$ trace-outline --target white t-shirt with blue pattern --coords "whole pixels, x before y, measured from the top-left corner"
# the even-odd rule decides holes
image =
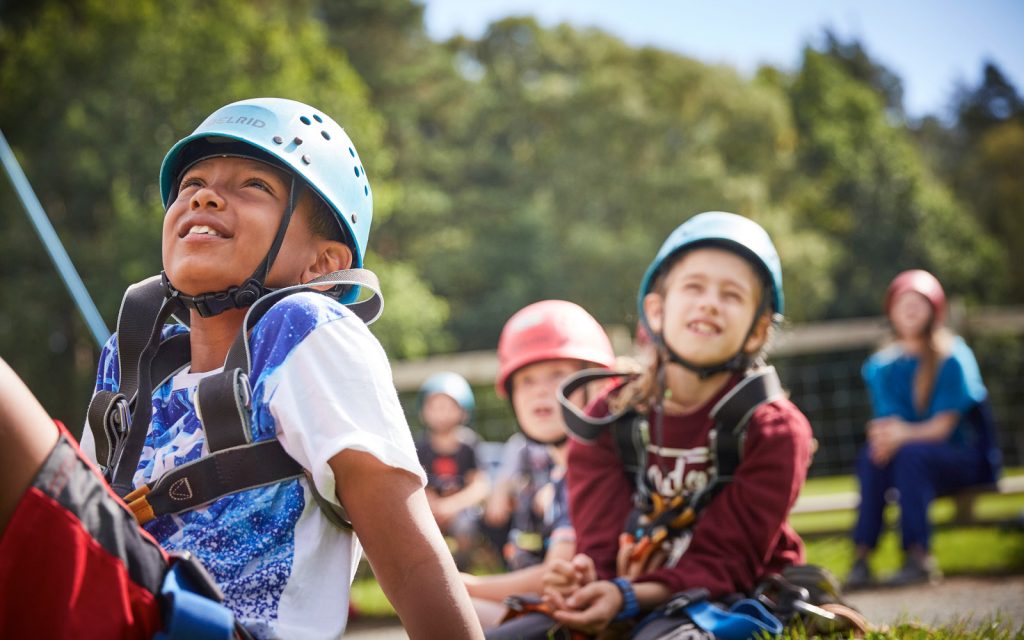
[[[252,431],[255,442],[277,437],[286,451],[311,473],[321,494],[336,503],[335,478],[327,462],[342,450],[353,449],[372,454],[385,463],[410,472],[426,483],[393,382],[390,367],[383,349],[364,323],[345,307],[321,294],[303,291],[276,304],[255,326],[251,338]],[[316,504],[305,477],[226,496],[202,508],[150,521],[145,527],[167,550],[187,550],[199,557],[225,593],[226,603],[257,638],[338,638],[346,627],[350,586],[362,552],[355,537],[330,524]],[[192,400],[199,380],[209,374],[185,371],[171,378],[153,393],[153,418],[134,480],[136,486],[152,481],[170,469],[209,454]],[[116,334],[101,352],[96,388],[117,391],[119,380]],[[94,442],[87,428],[81,444],[94,457]],[[166,327],[165,336],[186,330],[183,326]]]

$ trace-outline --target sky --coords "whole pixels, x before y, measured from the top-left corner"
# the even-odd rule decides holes
[[[725,63],[750,76],[762,62],[786,69],[796,69],[804,44],[819,42],[826,26],[844,40],[857,38],[872,58],[897,74],[903,82],[905,109],[910,116],[947,115],[956,84],[979,85],[984,61],[993,60],[1018,90],[1024,94],[1024,0],[801,0],[516,0],[424,0],[426,28],[433,39],[443,40],[460,33],[473,39],[482,36],[491,22],[512,15],[533,15],[544,27],[566,22],[582,27],[598,27],[635,46],[649,45],[678,52],[710,63]]]

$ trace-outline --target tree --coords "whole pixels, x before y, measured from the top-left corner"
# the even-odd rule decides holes
[[[352,132],[373,182],[380,217],[387,219],[390,160],[381,150],[384,125],[356,71],[329,45],[323,25],[300,6],[271,3],[238,4],[227,0],[186,0],[172,4],[149,0],[122,4],[83,0],[72,5],[56,1],[40,3],[35,13],[0,32],[0,121],[53,222],[109,325],[113,322],[125,285],[159,271],[160,203],[155,180],[163,152],[215,108],[232,100],[263,95],[283,95],[322,107]],[[18,208],[5,191],[3,273],[0,295],[19,304],[0,326],[0,344],[7,359],[25,376],[53,414],[79,425],[94,378],[96,350]],[[390,320],[382,321],[381,332],[395,338],[394,351],[422,349],[415,336],[431,330],[443,320],[442,305],[425,291],[408,267],[377,264],[372,252],[367,265],[380,271],[389,305],[406,324],[413,312],[402,308],[408,298],[424,310],[405,332]],[[400,275],[392,283],[387,276],[391,267]],[[402,295],[407,286],[414,295]]]
[[[798,132],[796,178],[790,193],[798,227],[818,228],[828,235],[835,262],[831,276],[836,295],[826,312],[830,317],[877,314],[881,295],[892,276],[901,269],[920,267],[934,271],[953,293],[975,300],[991,300],[997,295],[999,283],[990,276],[1005,264],[1002,252],[929,171],[904,128],[886,118],[884,98],[875,87],[858,80],[830,55],[806,47],[802,65],[792,82],[790,93]]]
[[[787,163],[792,130],[782,92],[744,81],[730,68],[710,66],[657,49],[634,49],[606,33],[565,26],[542,29],[530,18],[512,18],[494,23],[480,41],[457,39],[449,43],[477,92],[475,108],[467,109],[458,145],[465,151],[462,163],[443,177],[458,214],[456,225],[433,237],[423,264],[428,279],[452,304],[452,331],[468,349],[494,346],[502,323],[517,309],[540,298],[566,298],[582,304],[604,323],[636,323],[635,296],[641,275],[664,237],[687,217],[707,209],[729,209],[766,219],[773,214],[769,176]]]

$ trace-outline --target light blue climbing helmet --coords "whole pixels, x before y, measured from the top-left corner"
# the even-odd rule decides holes
[[[452,372],[441,372],[432,375],[421,385],[417,400],[417,410],[421,412],[426,399],[430,396],[437,394],[443,394],[452,398],[465,411],[467,418],[467,423],[471,422],[475,408],[475,398],[469,383],[459,374]]]
[[[193,133],[176,143],[165,156],[160,171],[160,187],[165,210],[176,195],[182,171],[199,160],[220,155],[250,157],[278,165],[302,179],[330,208],[340,225],[353,252],[353,268],[362,267],[372,218],[372,192],[355,146],[341,126],[320,110],[296,101],[277,98],[258,98],[240,101],[221,107],[204,120]],[[358,296],[358,288],[353,288],[341,301],[350,303]]]
[[[784,312],[784,299],[781,262],[777,251],[768,233],[759,224],[748,218],[732,213],[714,211],[701,213],[690,218],[676,228],[664,242],[643,276],[637,299],[639,317],[645,329],[653,336],[644,309],[643,299],[650,292],[656,279],[684,250],[707,246],[716,247],[732,251],[750,261],[767,281],[766,285],[770,290],[761,303],[763,307],[770,304],[774,320],[778,320]],[[723,363],[709,367],[697,367],[684,361],[669,350],[672,359],[702,375],[709,375],[717,371],[739,369],[745,365],[740,354]]]

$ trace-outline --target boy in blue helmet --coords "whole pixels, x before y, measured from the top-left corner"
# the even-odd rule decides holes
[[[430,376],[420,388],[417,402],[421,420],[425,428],[423,435],[416,440],[416,453],[427,475],[427,495],[432,513],[443,533],[454,538],[456,564],[463,570],[468,568],[478,532],[482,503],[489,491],[489,481],[477,454],[478,437],[470,428],[475,402],[471,387],[463,377],[453,372],[442,372]]]
[[[55,428],[24,388],[6,384],[0,415],[6,457],[18,457],[18,465],[4,465],[0,512],[4,558],[0,574],[16,573],[15,550],[48,518],[80,546],[46,547],[62,570],[40,578],[59,603],[49,603],[55,622],[5,608],[0,625],[22,637],[148,637],[174,620],[161,601],[160,569],[168,551],[190,552],[206,566],[236,622],[256,638],[338,638],[346,628],[350,584],[364,548],[383,589],[413,637],[477,637],[480,632],[455,567],[428,509],[423,476],[382,348],[365,326],[379,314],[378,296],[357,304],[359,288],[377,289],[372,274],[348,268],[362,266],[372,211],[372,195],[357,153],[344,130],[323,112],[299,102],[254,98],[221,107],[167,154],[161,170],[161,190],[166,210],[163,229],[163,273],[128,290],[119,319],[119,330],[103,349],[83,449],[99,462],[109,486],[86,464],[68,434]],[[97,562],[72,550],[106,548]],[[38,597],[22,575],[8,580]],[[91,594],[86,598],[60,600],[62,593]],[[189,326],[163,324],[171,314]]]
[[[803,484],[812,453],[812,431],[804,415],[784,396],[772,369],[763,366],[763,349],[783,308],[780,260],[767,233],[753,221],[732,213],[710,212],[691,217],[668,237],[644,276],[638,296],[639,316],[652,344],[649,366],[590,405],[569,446],[568,482],[570,514],[577,531],[577,557],[553,566],[545,578],[554,619],[569,628],[596,633],[618,620],[630,626],[656,609],[655,620],[633,628],[630,637],[654,638],[692,632],[694,638],[715,632],[683,605],[674,617],[664,607],[676,593],[688,591],[689,603],[751,592],[764,575],[803,561],[803,543],[786,520]],[[751,389],[759,389],[755,400],[740,413],[742,420],[725,426],[718,410]],[[756,625],[749,631],[775,633],[775,628]]]

